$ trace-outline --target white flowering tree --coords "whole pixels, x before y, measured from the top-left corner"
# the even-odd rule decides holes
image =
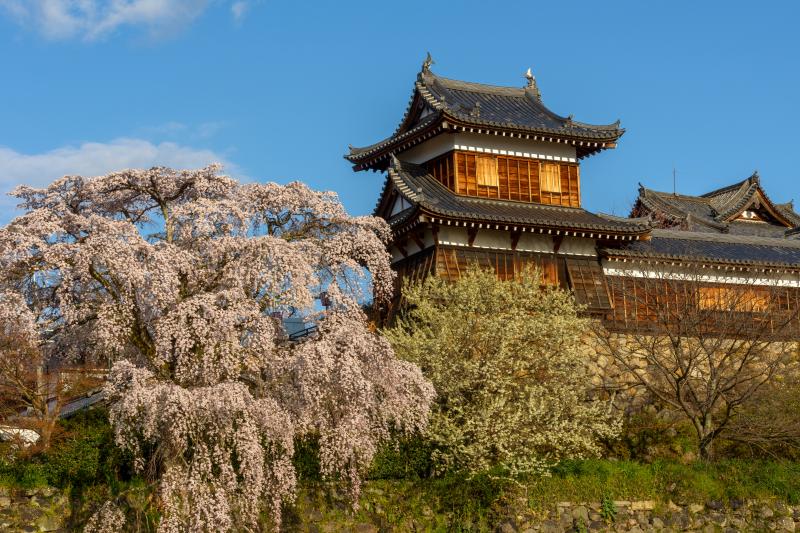
[[[357,499],[360,475],[391,431],[417,431],[425,426],[434,391],[414,364],[396,360],[387,341],[371,330],[359,306],[371,293],[378,301],[390,296],[393,276],[384,244],[389,229],[381,219],[348,216],[334,193],[314,192],[302,184],[240,184],[212,166],[198,170],[129,170],[92,178],[65,176],[44,189],[16,188],[25,212],[0,231],[3,291],[20,293],[35,316],[35,324],[66,357],[103,357],[113,363],[106,390],[112,402],[110,414],[118,445],[133,452],[137,466],[158,473],[162,514],[159,531],[234,531],[257,529],[260,512],[267,510],[278,525],[281,505],[294,497],[296,478],[291,461],[295,437],[319,436],[322,473],[346,479]],[[318,334],[299,343],[288,342],[276,317],[294,312],[314,313],[316,297],[325,290],[333,304],[318,320]]]
[[[541,285],[541,272],[527,269],[517,280],[502,281],[492,272],[473,266],[455,283],[434,277],[404,288],[403,296],[408,305],[396,326],[386,332],[399,356],[418,364],[435,386],[437,395],[427,433],[436,448],[433,457],[440,470],[456,469],[474,473],[501,466],[511,474],[541,474],[550,465],[562,459],[594,456],[600,452],[600,439],[616,437],[621,428],[620,420],[610,409],[610,404],[590,399],[591,382],[587,374],[588,356],[580,350],[580,337],[589,322],[580,317],[573,296],[565,290]]]

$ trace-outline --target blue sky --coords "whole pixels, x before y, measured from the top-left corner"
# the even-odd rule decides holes
[[[370,213],[382,184],[381,175],[353,172],[342,156],[348,145],[368,145],[391,133],[402,116],[427,49],[436,60],[433,70],[442,76],[494,84],[523,86],[525,69],[532,67],[546,104],[555,112],[588,122],[609,123],[619,118],[627,131],[617,148],[582,161],[583,201],[588,210],[627,214],[640,181],[653,188],[671,191],[673,164],[677,169],[678,192],[697,194],[745,177],[757,168],[774,201],[800,200],[795,152],[800,139],[800,106],[796,95],[800,80],[800,35],[795,28],[800,12],[797,2],[417,2],[286,2],[259,0],[0,0],[0,193],[19,183],[45,184],[65,173],[97,174],[121,168],[159,164],[190,167],[216,160],[224,162],[229,173],[244,179],[284,182],[299,178],[316,188],[336,190],[352,214]],[[0,224],[12,217],[11,201],[0,199]]]

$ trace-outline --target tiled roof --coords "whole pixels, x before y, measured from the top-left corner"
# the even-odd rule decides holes
[[[440,183],[421,166],[399,161],[394,157],[388,173],[386,187],[394,186],[416,207],[399,212],[388,220],[391,225],[397,227],[416,211],[421,210],[429,214],[460,220],[498,223],[603,233],[634,235],[646,233],[650,228],[649,220],[617,217],[591,213],[583,209],[503,200],[468,197],[457,195]]]
[[[691,231],[744,234],[772,237],[788,236],[793,228],[800,226],[800,216],[793,209],[791,203],[775,205],[761,188],[759,174],[755,173],[746,179],[729,186],[698,196],[692,196],[656,191],[640,186],[635,212],[639,216],[644,211],[670,225]],[[774,214],[775,219],[781,224],[765,224],[734,220],[742,211],[756,205],[763,207]]]
[[[399,127],[390,137],[371,145],[363,147],[349,147],[349,153],[344,156],[353,163],[363,162],[382,150],[388,150],[395,153],[411,139],[417,137],[433,125],[445,122],[456,125],[490,128],[522,134],[540,134],[574,142],[579,157],[593,153],[617,141],[624,132],[618,121],[608,125],[594,125],[576,121],[571,116],[565,117],[556,114],[544,106],[535,85],[524,87],[503,87],[467,82],[440,77],[424,67],[417,78],[413,95]],[[420,118],[416,118],[424,107],[428,114]]]
[[[540,100],[536,91],[531,88],[503,87],[467,82],[440,77],[429,71],[421,73],[418,86],[431,106],[441,110],[451,117],[459,119],[465,123],[526,130],[533,132],[558,134],[579,138],[595,140],[616,140],[624,131],[619,126],[619,122],[607,125],[593,125],[575,121],[570,117],[562,117],[549,110]]]
[[[732,235],[664,229],[654,229],[650,241],[632,241],[617,248],[603,248],[603,254],[610,257],[627,257],[643,259],[682,260],[703,263],[721,263],[738,265],[800,267],[800,241],[781,238],[760,237],[749,235]]]

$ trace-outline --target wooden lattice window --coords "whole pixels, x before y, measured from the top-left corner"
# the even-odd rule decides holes
[[[700,309],[711,310],[749,312],[767,312],[770,307],[770,299],[768,291],[750,287],[722,286],[698,287],[698,305]]]
[[[561,193],[561,189],[560,168],[558,164],[550,163],[542,163],[540,166],[540,178],[541,190],[544,192],[557,193]]]
[[[571,286],[577,302],[586,306],[591,309],[611,309],[612,305],[604,274],[601,266],[596,260],[588,259],[577,259],[567,258],[566,265]]]
[[[486,156],[476,156],[476,172],[477,184],[480,185],[494,187],[498,187],[499,185],[498,163],[496,157]]]

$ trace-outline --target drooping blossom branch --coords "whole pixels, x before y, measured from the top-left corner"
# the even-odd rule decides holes
[[[254,527],[264,509],[279,523],[281,504],[292,499],[297,481],[291,463],[293,439],[311,434],[320,436],[323,471],[347,479],[356,497],[360,478],[379,445],[394,430],[416,431],[424,426],[434,391],[416,366],[396,360],[387,342],[371,330],[359,306],[370,296],[382,301],[391,295],[393,276],[385,246],[390,229],[380,218],[348,216],[335,194],[312,191],[302,183],[241,185],[212,166],[198,170],[129,170],[92,178],[65,176],[44,189],[20,187],[15,192],[26,212],[0,231],[0,266],[8,273],[0,288],[22,293],[40,336],[47,336],[65,357],[103,359],[114,363],[107,386],[117,443],[133,452],[140,469],[155,461],[164,505],[160,531],[228,531]],[[288,342],[279,317],[294,313],[313,315],[319,324],[318,334],[300,343]],[[323,314],[315,301],[325,291],[334,306]]]

